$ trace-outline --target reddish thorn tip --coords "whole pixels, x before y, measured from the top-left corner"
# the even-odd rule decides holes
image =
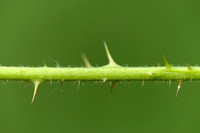
[[[28,81],[26,81],[25,85],[25,89],[27,87]]]
[[[112,94],[115,83],[113,80],[111,83],[111,94]]]

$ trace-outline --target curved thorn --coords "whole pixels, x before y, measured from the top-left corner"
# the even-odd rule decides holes
[[[85,66],[89,68],[92,67],[92,66],[89,61],[87,57],[83,52],[81,55],[81,56],[84,62]]]
[[[116,64],[111,55],[107,46],[106,42],[104,40],[104,45],[107,55],[109,62],[109,64],[107,65],[112,66],[118,66],[120,65]]]
[[[165,64],[166,68],[169,68],[167,69],[171,68],[171,66],[166,59],[164,55],[163,57]]]
[[[33,82],[35,86],[33,95],[32,100],[31,104],[32,103],[33,103],[38,89],[41,83],[41,81],[40,80],[37,80],[33,81]]]

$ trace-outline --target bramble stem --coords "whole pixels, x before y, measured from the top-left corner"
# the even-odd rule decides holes
[[[93,68],[95,67],[89,68],[63,68],[43,67],[0,67],[0,79],[11,80],[40,80],[44,81],[49,80],[85,80],[83,81],[90,80],[101,81],[134,80],[192,80],[200,80],[200,67],[189,67],[192,69],[188,69],[188,67],[173,67],[169,68],[163,67],[99,67]]]
[[[82,67],[70,68],[48,67],[46,65],[43,67],[8,67],[4,66],[0,67],[0,79],[5,80],[22,80],[34,82],[35,86],[32,101],[33,102],[35,98],[38,88],[42,82],[49,80],[60,80],[62,84],[64,80],[70,81],[75,80],[79,81],[79,86],[81,81],[111,81],[111,92],[112,92],[115,81],[130,80],[170,80],[170,84],[172,79],[178,81],[177,95],[184,80],[200,80],[200,67],[190,67],[189,65],[186,67],[172,67],[164,57],[165,66],[161,67],[160,66],[156,67],[123,67],[117,64],[112,58],[107,46],[105,42],[104,43],[109,62],[108,65],[101,67],[93,67],[90,63],[85,55],[83,53],[82,57],[85,64],[86,68]]]

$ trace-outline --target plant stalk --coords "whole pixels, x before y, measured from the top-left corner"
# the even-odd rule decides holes
[[[123,67],[117,64],[112,58],[107,46],[105,42],[104,43],[105,48],[109,61],[108,65],[101,67],[93,67],[90,63],[85,55],[82,55],[82,57],[86,67],[67,68],[53,67],[47,67],[45,64],[44,67],[12,67],[0,66],[0,80],[22,80],[34,82],[35,86],[34,91],[32,99],[32,104],[34,100],[38,89],[41,83],[45,81],[52,80],[60,80],[61,82],[66,81],[70,81],[77,80],[80,87],[80,81],[101,81],[105,82],[107,81],[111,81],[111,94],[112,92],[115,81],[132,80],[142,80],[144,84],[144,80],[169,80],[171,84],[171,80],[175,80],[178,82],[177,95],[184,80],[200,80],[200,67],[190,67],[189,65],[186,67],[172,67],[164,57],[165,66],[151,67]]]
[[[173,67],[169,68],[163,67],[114,67],[110,66],[112,67],[101,67],[81,68],[83,67],[77,68],[68,68],[40,67],[0,67],[0,79],[5,80],[40,80],[44,81],[49,80],[73,80],[94,81],[108,81],[129,80],[200,80],[200,67],[190,67],[190,69],[187,68],[189,67]]]

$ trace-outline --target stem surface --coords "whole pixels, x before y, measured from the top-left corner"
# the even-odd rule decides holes
[[[40,67],[0,67],[0,79],[11,80],[43,80],[41,81],[50,80],[85,80],[83,81],[90,80],[110,81],[125,80],[192,80],[200,80],[200,67],[190,67],[190,69],[187,67],[173,67],[169,68],[163,67],[112,67],[80,68],[68,68]]]

